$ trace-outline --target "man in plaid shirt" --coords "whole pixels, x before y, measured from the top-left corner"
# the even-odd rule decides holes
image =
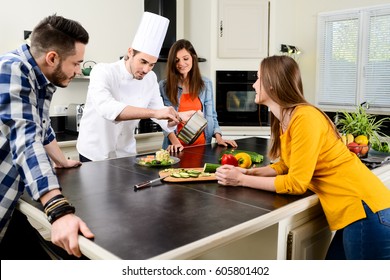
[[[69,254],[80,258],[81,254],[78,243],[78,237],[79,231],[88,238],[92,238],[93,234],[82,220],[74,214],[75,210],[62,195],[53,167],[62,168],[69,168],[79,166],[81,162],[66,159],[57,144],[54,132],[50,125],[49,108],[52,97],[57,87],[66,87],[75,75],[80,73],[80,65],[83,60],[86,45],[89,39],[88,33],[79,23],[56,15],[52,15],[42,20],[34,29],[31,35],[31,46],[25,44],[13,51],[0,56],[0,241],[0,259],[19,258],[25,259],[34,258],[34,255],[19,255],[29,250],[22,250],[15,255],[16,247],[13,242],[22,242],[14,239],[18,232],[26,235],[27,231],[22,226],[29,226],[25,216],[14,210],[18,200],[25,190],[35,200],[52,207],[47,213],[52,225],[51,241],[65,250]],[[62,206],[56,208],[54,204]]]

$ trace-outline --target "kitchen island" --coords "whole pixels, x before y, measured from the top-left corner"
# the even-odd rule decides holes
[[[282,195],[248,188],[219,186],[216,181],[169,183],[165,182],[154,183],[153,187],[134,191],[133,186],[138,183],[156,178],[161,168],[152,168],[138,165],[135,161],[136,156],[117,159],[85,163],[79,168],[58,170],[58,176],[64,194],[76,208],[76,212],[88,225],[95,235],[94,241],[79,237],[82,252],[87,257],[93,259],[277,259],[321,258],[331,238],[331,233],[328,228],[316,195],[309,191],[302,196]],[[189,148],[176,155],[180,160],[173,168],[186,168],[201,167],[206,163],[217,163],[220,155],[225,148],[214,144]],[[51,226],[47,221],[40,205],[31,201],[28,197],[24,197],[25,201],[19,203],[18,209],[27,215],[32,222],[49,231]],[[269,140],[255,137],[238,140],[239,149],[255,151],[265,156],[264,166],[269,163],[266,156]]]

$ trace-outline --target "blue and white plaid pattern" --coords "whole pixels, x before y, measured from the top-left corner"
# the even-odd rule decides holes
[[[46,152],[44,146],[55,139],[55,135],[50,125],[49,108],[52,97],[56,87],[49,82],[41,71],[30,53],[28,45],[23,45],[15,51],[0,56],[0,177],[0,232],[2,233],[16,205],[17,201],[26,189],[32,198],[37,200],[48,191],[59,187],[58,181]]]

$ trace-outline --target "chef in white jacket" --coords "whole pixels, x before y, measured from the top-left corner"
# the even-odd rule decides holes
[[[136,143],[134,132],[140,120],[150,118],[161,126],[163,130],[172,133],[180,119],[187,120],[186,114],[180,115],[171,107],[165,107],[160,94],[156,74],[151,71],[157,61],[168,26],[169,20],[156,14],[145,12],[132,44],[124,58],[114,63],[102,63],[95,65],[91,73],[86,102],[80,123],[77,147],[81,161],[94,161],[127,156],[136,154]]]

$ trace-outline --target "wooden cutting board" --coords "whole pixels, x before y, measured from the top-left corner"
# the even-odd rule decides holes
[[[163,181],[170,182],[186,182],[205,181],[213,181],[217,180],[215,176],[215,173],[210,173],[211,176],[204,176],[195,178],[191,177],[187,178],[178,178],[170,176],[167,177],[163,179]],[[169,171],[163,170],[159,172],[159,174],[160,178],[165,177],[165,176],[173,173],[178,171],[179,170],[194,170],[203,171],[203,167],[199,168],[176,168],[173,170]]]

